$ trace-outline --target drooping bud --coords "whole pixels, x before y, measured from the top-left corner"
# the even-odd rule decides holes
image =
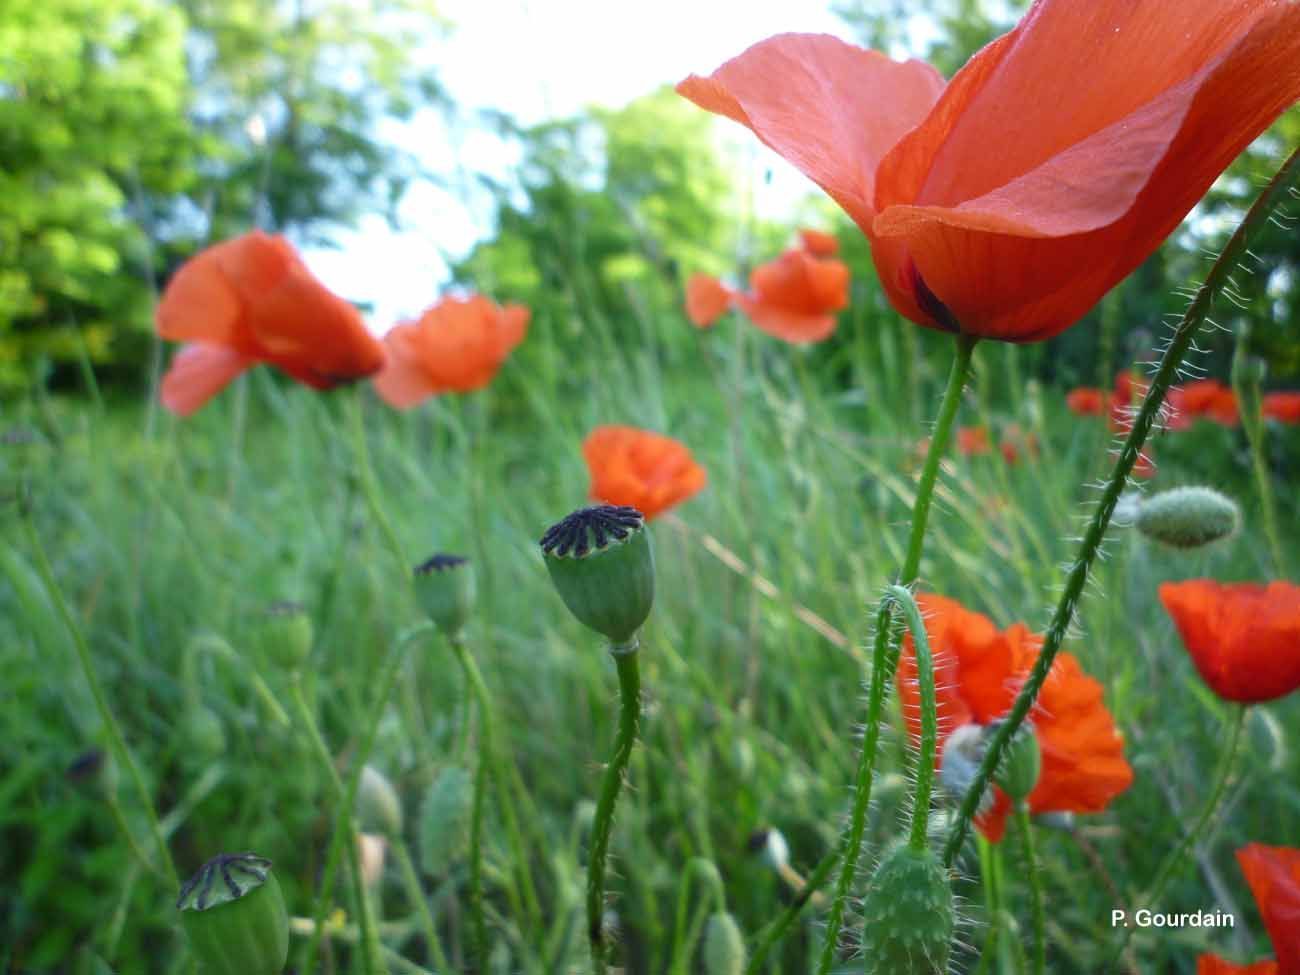
[[[477,594],[476,579],[472,563],[465,557],[439,553],[414,568],[415,587],[418,598],[427,615],[449,639],[457,637],[473,613]]]
[[[181,889],[177,904],[193,953],[204,972],[210,975],[280,975],[287,960],[289,936],[288,918],[280,889],[271,869],[271,860],[250,853],[220,855],[208,861]]]
[[[460,766],[448,766],[439,771],[425,795],[419,811],[418,838],[422,864],[426,872],[434,876],[441,876],[447,873],[455,859],[467,846],[471,814],[473,787],[469,772]]]
[[[225,752],[226,744],[226,736],[224,726],[218,715],[211,709],[202,705],[187,710],[181,719],[180,738],[187,756],[200,763],[213,760]]]
[[[747,954],[742,932],[734,916],[724,911],[711,915],[707,923],[703,951],[705,972],[709,975],[742,975],[747,961]]]
[[[357,795],[357,820],[359,829],[392,837],[401,836],[403,816],[401,801],[396,790],[388,779],[374,767],[367,765],[362,768]]]
[[[547,530],[540,542],[550,576],[567,607],[579,621],[608,638],[615,652],[635,651],[637,633],[652,609],[654,594],[654,560],[643,517],[637,509],[626,506],[600,505],[577,510]]]
[[[930,849],[918,850],[901,843],[886,853],[874,873],[863,903],[864,928],[862,946],[868,975],[936,975],[946,972],[955,928],[955,906],[948,873]]]
[[[314,633],[311,618],[303,605],[295,602],[281,601],[270,605],[263,615],[257,634],[258,643],[265,659],[288,672],[296,672],[307,662],[314,642]]]
[[[994,780],[1013,801],[1018,802],[1025,800],[1037,785],[1041,772],[1041,750],[1035,730],[1029,721],[1024,721],[1004,748],[996,771],[993,776]],[[993,721],[986,727],[989,739],[1000,725],[1002,721]]]
[[[1231,535],[1237,530],[1240,520],[1239,508],[1233,500],[1215,490],[1205,487],[1181,487],[1162,492],[1145,499],[1138,508],[1135,520],[1136,527],[1147,537],[1173,547],[1188,549],[1202,546]]]

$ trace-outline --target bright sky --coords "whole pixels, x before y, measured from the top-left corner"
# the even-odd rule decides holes
[[[443,0],[440,11],[455,26],[450,36],[431,45],[432,69],[466,116],[484,108],[503,111],[525,125],[572,114],[591,103],[614,108],[693,72],[706,74],[756,41],[783,31],[828,32],[852,39],[844,24],[830,13],[829,3],[782,0],[657,0],[653,3],[604,0]],[[352,301],[373,303],[372,326],[378,332],[432,304],[447,279],[447,257],[459,258],[492,230],[492,208],[463,189],[445,191],[424,183],[409,190],[401,213],[409,229],[395,234],[381,218],[368,218],[357,232],[340,237],[340,250],[306,252],[307,261],[329,286]],[[452,132],[436,113],[428,112],[385,133],[459,188],[469,186],[477,172],[507,178],[515,156],[510,147],[486,131]],[[767,199],[755,201],[760,212],[780,212],[816,188],[768,150],[761,150],[753,155],[755,165],[773,171],[771,184],[757,183]]]

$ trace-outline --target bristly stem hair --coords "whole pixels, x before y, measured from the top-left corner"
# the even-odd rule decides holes
[[[1243,256],[1250,236],[1265,223],[1274,207],[1285,197],[1300,172],[1300,147],[1285,161],[1237,227],[1197,291],[1168,343],[1080,544],[1034,666],[1008,714],[992,738],[980,766],[964,797],[944,850],[944,863],[951,866],[962,848],[980,800],[1008,744],[1032,708],[1072,622],[1080,598],[1117,503],[1142,448],[1156,420],[1165,397],[1198,330],[1208,318],[1215,299],[1227,283],[1232,269]]]
[[[933,658],[920,610],[910,589],[895,585],[887,588],[887,595],[896,601],[902,610],[902,617],[913,638],[920,706],[921,730],[917,760],[915,789],[909,845],[913,851],[920,852],[927,847],[927,831],[937,746],[937,696],[935,684]]]

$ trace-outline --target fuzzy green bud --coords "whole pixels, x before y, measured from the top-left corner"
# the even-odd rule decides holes
[[[429,618],[449,638],[457,638],[473,612],[477,596],[476,579],[472,565],[466,557],[444,554],[436,554],[414,568],[416,595]]]
[[[401,801],[395,788],[383,774],[369,764],[362,768],[357,795],[357,826],[364,831],[377,833],[390,838],[401,836],[403,816]]]
[[[223,723],[213,709],[200,705],[186,712],[181,720],[180,739],[187,754],[200,762],[212,761],[226,751],[226,735]]]
[[[439,771],[427,791],[419,810],[418,837],[422,865],[427,873],[436,877],[447,873],[455,859],[466,847],[468,840],[472,805],[473,785],[469,772],[460,766],[448,766]]]
[[[742,975],[747,961],[747,954],[742,931],[733,915],[726,911],[712,914],[708,921],[703,945],[704,969],[707,975]]]
[[[654,597],[654,558],[642,514],[633,507],[601,505],[577,510],[547,530],[540,543],[552,581],[567,607],[579,621],[609,639],[616,653],[635,650],[638,631],[650,613]]]
[[[311,617],[302,604],[282,600],[269,606],[263,615],[256,635],[264,658],[276,666],[290,672],[299,671],[309,658],[314,642],[314,632]]]
[[[1014,802],[1024,801],[1037,785],[1041,772],[1041,748],[1031,722],[1025,721],[1017,730],[1005,747],[993,779]],[[994,721],[988,725],[986,731],[990,739],[1002,722]]]
[[[954,936],[955,906],[948,873],[930,849],[916,850],[906,845],[898,845],[886,853],[874,873],[863,903],[864,929],[862,945],[867,975],[935,975],[946,972]]]
[[[1135,519],[1136,528],[1147,537],[1173,547],[1188,549],[1205,545],[1231,535],[1237,530],[1240,520],[1239,508],[1233,500],[1208,487],[1181,487],[1158,493],[1142,501],[1138,507]]]
[[[288,918],[280,888],[271,870],[271,861],[250,853],[220,855],[207,862],[181,889],[177,904],[194,955],[204,972],[210,975],[280,975],[287,960],[289,937]]]

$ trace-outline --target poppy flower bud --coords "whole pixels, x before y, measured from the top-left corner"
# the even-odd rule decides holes
[[[447,873],[456,857],[464,850],[468,842],[473,788],[471,777],[467,770],[458,766],[449,766],[439,771],[427,791],[419,810],[418,837],[422,864],[426,872],[434,876],[441,876]]]
[[[930,975],[946,972],[955,926],[955,905],[948,873],[930,849],[916,850],[902,843],[886,853],[874,873],[863,903],[864,929],[862,945],[868,975]]]
[[[182,720],[180,739],[187,754],[200,762],[211,760],[224,753],[226,746],[226,736],[223,724],[215,712],[204,706],[198,706],[185,714]]]
[[[741,929],[733,915],[726,911],[713,914],[708,921],[704,941],[704,968],[707,975],[742,975],[747,961],[747,954]]]
[[[637,509],[626,506],[601,505],[579,509],[548,529],[540,543],[551,579],[567,607],[579,621],[608,638],[615,653],[629,653],[637,648],[637,633],[651,611],[654,595],[654,558],[642,515]]]
[[[208,861],[181,889],[177,904],[194,955],[204,972],[210,975],[280,975],[287,960],[289,936],[288,918],[279,885],[272,872],[271,860],[249,853],[219,855]]]
[[[1239,508],[1233,500],[1208,487],[1181,487],[1159,493],[1143,501],[1138,508],[1135,521],[1137,529],[1147,537],[1173,547],[1185,549],[1199,547],[1229,536],[1237,530],[1240,519]]]
[[[416,594],[427,615],[446,636],[453,639],[458,636],[472,614],[477,594],[476,579],[472,565],[466,557],[439,553],[414,568]]]
[[[381,772],[367,764],[362,770],[357,796],[357,814],[358,826],[361,830],[374,832],[390,837],[399,836],[402,830],[403,820],[401,801],[391,782]]]
[[[312,621],[304,606],[296,602],[280,601],[268,607],[261,622],[258,634],[258,639],[264,658],[286,671],[293,672],[299,670],[308,659],[314,642],[314,635]]]
[[[1005,747],[993,779],[1011,799],[1017,802],[1025,800],[1037,785],[1041,772],[1041,751],[1036,733],[1031,723],[1026,720],[1017,730]],[[987,726],[986,733],[990,740],[1002,721],[994,721]]]

